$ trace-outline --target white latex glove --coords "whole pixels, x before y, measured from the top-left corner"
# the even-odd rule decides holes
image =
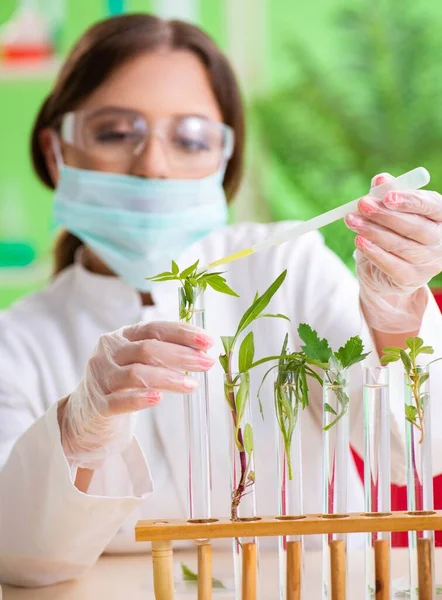
[[[427,292],[424,286],[442,270],[442,196],[436,192],[424,190],[413,191],[390,191],[380,200],[370,196],[362,197],[358,206],[359,212],[348,215],[345,220],[348,227],[359,234],[356,238],[356,265],[360,286],[361,302],[368,325],[376,330],[388,333],[418,332],[427,302]],[[381,174],[372,179],[372,186],[380,185],[392,178],[390,174]]]
[[[87,365],[83,379],[64,405],[60,404],[59,419],[63,449],[71,466],[94,469],[99,467],[109,455],[119,453],[129,445],[133,437],[136,412],[155,405],[160,401],[162,391],[185,393],[193,392],[198,385],[195,379],[184,375],[185,371],[199,372],[208,370],[215,362],[205,351],[213,345],[213,341],[205,331],[189,325],[169,322],[154,322],[148,324],[142,323],[103,335]]]

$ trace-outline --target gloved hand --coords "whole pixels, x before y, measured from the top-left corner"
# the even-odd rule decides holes
[[[214,343],[204,330],[185,324],[162,322],[142,323],[127,327],[102,336],[86,367],[83,379],[64,405],[60,403],[59,420],[63,449],[71,466],[95,469],[99,467],[109,455],[119,453],[129,445],[133,436],[137,411],[153,406],[160,401],[162,391],[182,393],[191,393],[198,385],[195,379],[184,375],[184,371],[206,371],[214,364],[214,360],[204,352]]]
[[[348,215],[345,220],[348,227],[359,234],[356,238],[356,265],[360,286],[361,302],[368,325],[376,330],[389,333],[413,332],[419,330],[427,302],[427,292],[424,287],[428,281],[442,270],[442,196],[436,192],[423,190],[413,191],[390,191],[381,200],[368,195],[360,199],[358,207],[359,212]],[[381,174],[372,179],[372,187],[388,182],[390,174]]]

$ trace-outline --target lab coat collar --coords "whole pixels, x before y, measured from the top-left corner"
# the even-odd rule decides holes
[[[81,247],[76,253],[73,268],[73,277],[74,297],[89,311],[99,316],[101,320],[111,331],[140,320],[141,312],[141,298],[137,292],[118,277],[93,273],[85,268],[83,260],[83,251]]]
[[[85,268],[83,260],[83,251],[81,247],[76,253],[73,267],[74,293],[76,299],[103,320],[110,331],[141,321],[148,321],[162,319],[174,320],[175,316],[173,311],[177,310],[177,294],[175,286],[153,284],[152,293],[155,305],[146,307],[142,305],[140,293],[119,277],[92,273]]]

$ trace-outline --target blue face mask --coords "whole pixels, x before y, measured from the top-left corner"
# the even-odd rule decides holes
[[[130,285],[140,291],[149,291],[152,284],[144,279],[169,269],[171,260],[177,259],[185,249],[214,230],[227,224],[227,204],[222,184],[224,169],[206,178],[194,180],[146,179],[133,176],[86,170],[60,165],[60,181],[55,192],[54,211],[56,223],[73,233],[94,251],[112,271],[119,275]]]

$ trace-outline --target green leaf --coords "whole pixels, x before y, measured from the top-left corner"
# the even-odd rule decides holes
[[[406,419],[410,422],[414,424],[416,421],[417,412],[417,408],[413,405],[407,405],[409,404],[405,405],[405,413]]]
[[[170,272],[163,272],[161,273],[151,277],[145,278],[146,280],[153,281],[168,280],[173,279],[176,277]]]
[[[183,563],[181,563],[181,568],[183,580],[185,581],[198,582],[198,575],[195,573],[188,567]],[[212,588],[225,588],[224,584],[219,580],[212,578]]]
[[[332,351],[326,339],[320,339],[316,331],[315,331],[307,324],[303,323],[298,326],[298,333],[301,339],[305,343],[302,347],[303,352],[310,358],[318,360],[324,363],[328,363],[332,355]]]
[[[288,272],[285,270],[278,277],[261,296],[255,297],[255,299],[251,306],[247,309],[240,321],[237,331],[235,335],[235,340],[239,335],[239,334],[259,316],[268,305],[272,298],[284,281]]]
[[[418,350],[422,347],[424,342],[423,342],[422,338],[418,337],[411,337],[406,339],[406,344],[410,350],[410,353],[412,357],[416,357],[418,353]]]
[[[212,275],[205,278],[205,280],[209,286],[210,286],[216,291],[232,296],[239,297],[237,293],[228,286],[224,279],[219,275]]]
[[[337,412],[334,409],[329,403],[325,403],[324,406],[324,411],[332,414],[336,416],[337,416]]]
[[[254,343],[254,336],[251,330],[246,336],[242,342],[239,351],[238,364],[239,372],[243,373],[249,370],[253,362],[254,354],[255,350]]]
[[[183,286],[188,304],[193,306],[194,300],[194,289],[191,285],[187,280],[185,280]]]
[[[265,313],[266,314],[261,314],[259,318],[279,318],[284,319],[288,321],[290,321],[290,318],[283,314],[277,313],[279,314],[275,314]]]
[[[247,478],[248,481],[255,482],[255,472],[253,471],[249,471]]]
[[[409,356],[406,351],[401,349],[400,353],[401,359],[404,365],[405,369],[407,373],[410,373],[413,367],[412,368],[412,363]]]
[[[261,397],[261,390],[268,376],[273,370],[277,368],[277,365],[273,365],[270,369],[269,368],[262,378],[257,394],[257,398],[259,406],[260,413],[263,420],[264,420],[264,415],[262,402]]]
[[[243,439],[244,437],[244,447],[247,454],[250,457],[254,449],[253,440],[253,431],[251,426],[248,422],[244,428]]]
[[[382,365],[386,365],[393,362],[398,362],[396,361],[400,360],[400,353],[396,354],[391,353],[389,354],[384,355],[381,357],[381,361]]]
[[[401,350],[401,348],[397,347],[387,347],[382,350],[383,354],[386,354],[395,353],[399,355]]]
[[[188,567],[183,563],[181,563],[181,568],[182,572],[183,580],[188,581],[197,581],[198,577],[196,573],[195,573]]]
[[[362,340],[358,335],[349,339],[344,346],[339,349],[335,354],[335,356],[340,362],[343,368],[348,368],[353,365],[361,361],[367,357],[369,353],[363,353],[363,344]]]
[[[225,354],[219,356],[219,361],[224,372],[225,373],[227,373],[228,369],[228,358]]]
[[[189,276],[194,273],[194,272],[197,268],[199,263],[199,260],[198,259],[195,263],[185,269],[180,273],[180,277],[183,279],[185,279]]]
[[[231,351],[233,342],[233,336],[221,336],[221,340],[226,354],[227,354]]]
[[[428,373],[423,373],[418,376],[419,387],[429,379],[429,373],[427,372]]]
[[[325,371],[326,370],[330,367],[329,363],[325,363],[313,358],[306,357],[305,360],[305,361],[307,364],[316,366]]]
[[[246,372],[241,379],[239,387],[235,395],[235,405],[237,413],[237,431],[241,427],[241,423],[244,413],[246,405],[248,398],[249,391],[250,377],[248,372]]]
[[[434,350],[432,347],[428,346],[423,346],[419,349],[418,354],[430,354],[428,355],[434,354]]]
[[[177,276],[179,273],[179,268],[176,262],[172,260],[172,271],[173,275]]]

